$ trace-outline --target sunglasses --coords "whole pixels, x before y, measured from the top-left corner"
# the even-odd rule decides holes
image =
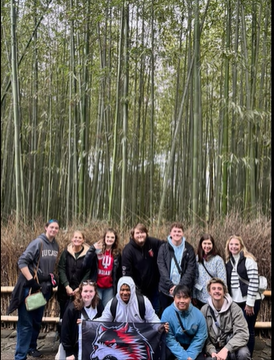
[[[84,285],[89,285],[93,286],[97,284],[95,283],[97,282],[89,281],[88,280],[81,283]]]

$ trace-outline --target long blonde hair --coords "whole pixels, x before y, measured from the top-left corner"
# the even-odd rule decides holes
[[[225,251],[225,261],[228,262],[231,256],[231,252],[229,250],[229,244],[232,239],[236,239],[240,242],[240,246],[241,246],[240,252],[243,252],[244,256],[247,257],[251,258],[256,261],[256,259],[252,253],[248,252],[242,239],[239,235],[234,235],[236,234],[232,235],[231,235],[226,242]]]

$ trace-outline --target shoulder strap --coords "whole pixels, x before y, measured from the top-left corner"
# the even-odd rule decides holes
[[[39,251],[39,255],[36,268],[35,267],[34,274],[33,278],[37,280],[36,281],[38,282],[39,285],[38,273],[37,275],[40,261],[40,259],[42,251],[42,241],[40,244]]]
[[[183,323],[182,325],[182,321],[179,315],[178,311],[175,311],[177,318],[181,327],[183,333],[185,333],[188,337],[193,338],[193,336],[188,333],[184,328]]]
[[[114,296],[111,303],[110,307],[110,311],[112,315],[113,319],[112,321],[114,321],[116,316],[116,312],[118,301],[116,296]]]
[[[140,316],[144,321],[145,318],[145,306],[144,297],[142,294],[138,293],[136,293],[138,304],[138,305]],[[118,301],[116,296],[114,296],[111,303],[110,307],[110,311],[112,315],[113,319],[112,321],[114,321],[116,316],[116,312]]]
[[[211,314],[215,322],[217,321],[215,315],[215,314],[211,306],[210,305],[208,306]]]
[[[232,265],[233,269],[236,273],[241,281],[246,284],[249,285],[249,281],[246,280],[241,277],[238,273],[234,263],[233,263],[231,258],[230,257],[230,261]]]
[[[177,268],[180,276],[181,276],[182,272],[182,271],[181,267],[180,267],[178,262],[174,254],[173,258]]]
[[[217,321],[213,308],[209,305],[210,312],[214,320],[215,324],[217,327],[218,328],[219,328],[222,333],[225,333],[223,329],[222,329],[220,325]],[[230,309],[230,315],[231,313],[231,307]]]
[[[81,315],[82,313],[85,319],[86,320],[90,320],[89,316],[88,316],[86,311],[85,308],[82,308],[81,313]]]
[[[204,264],[204,260],[202,258],[202,264],[204,268],[211,278],[213,278],[212,274],[210,273]]]
[[[144,321],[145,318],[145,307],[144,296],[142,294],[138,293],[136,293],[138,304],[140,316]]]

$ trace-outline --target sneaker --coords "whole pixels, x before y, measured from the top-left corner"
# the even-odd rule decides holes
[[[36,349],[37,350],[32,350],[28,352],[28,355],[32,357],[38,358],[43,356],[43,354],[39,351]]]

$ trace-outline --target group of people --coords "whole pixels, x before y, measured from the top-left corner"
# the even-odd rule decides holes
[[[195,254],[193,246],[185,240],[183,224],[174,221],[166,241],[149,236],[146,226],[139,223],[130,231],[130,241],[121,249],[117,232],[111,228],[107,229],[100,240],[89,247],[82,231],[76,230],[69,244],[61,254],[57,267],[58,275],[54,275],[59,249],[55,238],[59,230],[59,222],[53,218],[45,224],[45,232],[30,243],[19,259],[18,264],[21,271],[11,299],[8,314],[18,309],[17,338],[15,359],[26,359],[28,355],[38,358],[42,355],[37,348],[37,340],[41,325],[44,307],[30,312],[26,310],[24,301],[30,290],[34,292],[41,289],[47,301],[51,298],[53,288],[59,279],[57,295],[60,307],[61,328],[59,332],[61,344],[67,359],[77,359],[80,320],[111,321],[115,322],[158,323],[165,332],[166,344],[166,359],[251,359],[255,342],[255,323],[260,308],[261,296],[258,291],[258,269],[254,256],[248,252],[241,237],[233,234],[227,241],[225,247],[225,261],[219,254],[211,234],[202,234]],[[38,279],[34,279],[34,271],[38,266]],[[139,305],[142,299],[143,311]]]

